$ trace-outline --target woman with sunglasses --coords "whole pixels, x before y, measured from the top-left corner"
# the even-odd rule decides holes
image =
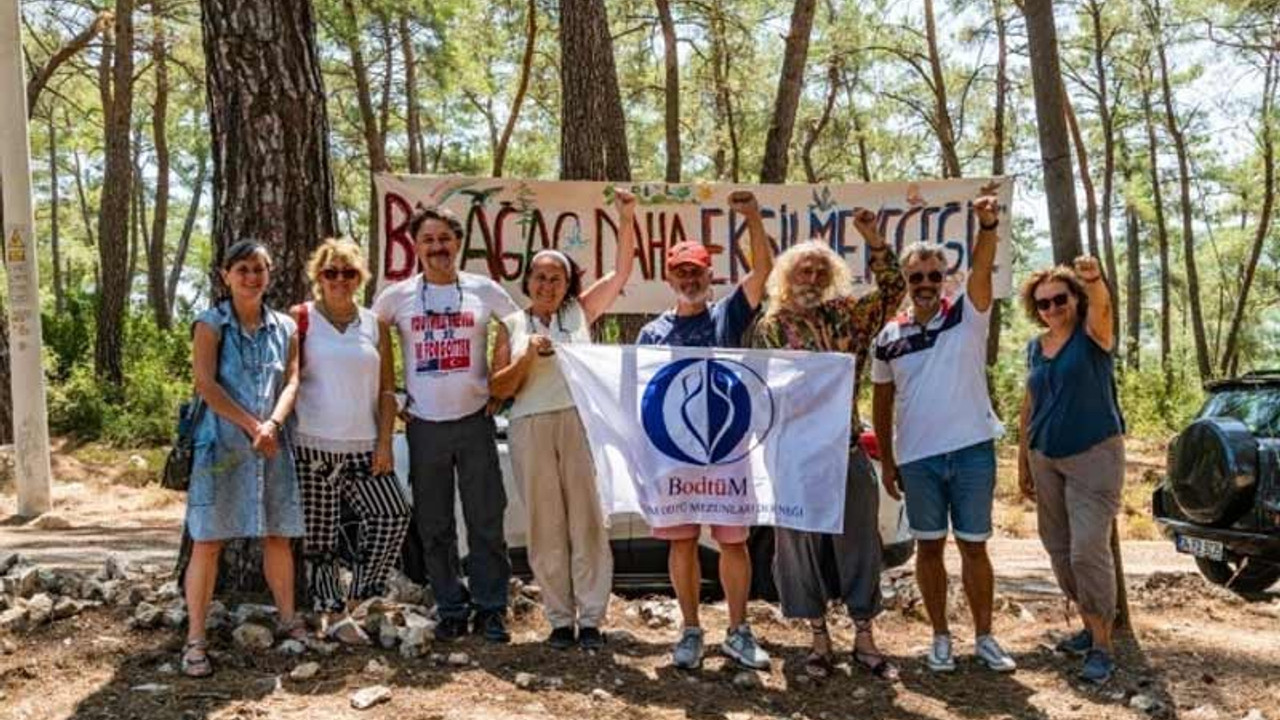
[[[348,644],[369,644],[369,638],[347,612],[360,600],[381,595],[407,533],[411,510],[394,475],[391,444],[396,410],[394,366],[389,330],[372,311],[359,306],[354,298],[369,275],[362,250],[351,240],[328,239],[313,252],[307,267],[315,300],[293,307],[292,314],[300,329],[300,387],[297,405],[297,446],[295,454],[306,528],[304,551],[310,594],[317,612],[322,614],[322,630],[329,637]],[[358,559],[344,605],[336,558],[341,508],[344,502],[354,510],[360,522]]]
[[[195,427],[194,455],[187,501],[186,526],[194,544],[183,583],[189,616],[187,640],[182,657],[182,672],[189,677],[205,677],[212,673],[205,633],[206,616],[216,583],[220,551],[225,540],[237,538],[262,538],[264,572],[278,611],[280,632],[296,640],[306,636],[305,626],[294,609],[294,568],[290,540],[303,535],[303,522],[288,427],[298,388],[296,328],[293,320],[263,304],[273,262],[265,246],[246,239],[228,247],[220,264],[220,272],[228,297],[200,315],[194,323],[193,360],[196,391],[208,406]]]
[[[1114,332],[1109,291],[1095,258],[1084,256],[1075,260],[1074,269],[1061,266],[1035,272],[1022,286],[1024,311],[1045,330],[1027,344],[1028,380],[1020,415],[1019,480],[1023,494],[1036,501],[1039,533],[1062,591],[1079,607],[1085,629],[1057,644],[1060,651],[1085,656],[1080,678],[1097,683],[1105,682],[1115,669],[1112,636],[1117,594],[1110,544],[1114,518],[1119,509],[1124,476],[1124,423],[1117,401],[1114,378]]]
[[[614,269],[582,290],[578,265],[560,250],[545,249],[532,256],[521,289],[532,301],[527,309],[507,316],[499,328],[489,385],[495,398],[515,398],[510,410],[510,445],[513,471],[523,487],[528,509],[528,549],[530,566],[541,589],[546,616],[552,630],[547,643],[555,649],[566,649],[577,643],[590,652],[604,646],[599,627],[606,613],[612,580],[612,558],[596,487],[594,469],[586,434],[565,381],[553,357],[555,343],[590,343],[590,325],[612,305],[626,284],[634,262],[635,242],[634,222],[635,196],[618,188],[614,195],[619,227]]]

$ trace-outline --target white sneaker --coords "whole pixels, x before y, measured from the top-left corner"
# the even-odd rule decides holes
[[[1016,661],[1006,652],[1000,646],[991,634],[976,637],[975,643],[975,657],[990,669],[997,672],[1006,673],[1015,671],[1017,667]]]
[[[951,638],[949,634],[935,634],[933,639],[930,650],[926,657],[927,666],[934,673],[954,672],[957,667],[953,656]]]
[[[703,654],[703,632],[701,628],[684,628],[681,637],[673,649],[673,664],[676,668],[690,670],[699,668],[702,662]]]
[[[744,666],[753,669],[767,669],[770,664],[770,657],[766,651],[759,646],[748,625],[744,623],[728,632],[721,648],[722,653]]]

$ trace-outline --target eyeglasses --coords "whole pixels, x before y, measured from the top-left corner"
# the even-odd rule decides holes
[[[908,283],[913,285],[920,284],[927,277],[930,283],[938,284],[942,282],[944,277],[942,272],[935,270],[927,273],[921,272],[913,272],[907,276]]]
[[[340,269],[331,267],[323,269],[320,273],[325,280],[333,281],[340,277],[344,280],[352,280],[356,279],[361,275],[358,269],[348,267]]]
[[[1070,296],[1066,292],[1060,293],[1048,298],[1039,298],[1035,299],[1035,306],[1041,312],[1049,310],[1051,306],[1062,307],[1066,305]]]

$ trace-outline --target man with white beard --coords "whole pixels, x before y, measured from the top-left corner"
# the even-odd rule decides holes
[[[825,618],[830,599],[844,603],[856,627],[852,660],[878,678],[894,680],[898,671],[877,648],[872,631],[873,618],[881,612],[881,543],[878,533],[878,489],[869,460],[857,442],[856,386],[845,493],[842,531],[836,535],[775,528],[774,575],[785,617],[807,619],[812,633],[812,647],[805,664],[806,674],[821,679],[831,674],[833,649]],[[855,217],[855,226],[866,242],[868,263],[876,281],[876,290],[855,299],[850,269],[823,239],[797,244],[778,257],[767,284],[769,304],[754,333],[753,347],[865,354],[876,335],[901,302],[907,289],[894,254],[876,228],[877,213],[863,208]]]

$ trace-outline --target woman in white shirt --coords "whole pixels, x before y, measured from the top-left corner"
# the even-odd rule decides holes
[[[397,407],[394,392],[394,362],[388,329],[373,312],[356,304],[355,296],[369,275],[361,248],[350,240],[328,239],[315,250],[307,265],[315,300],[295,306],[291,311],[299,330],[301,384],[296,409],[297,425],[295,459],[303,504],[306,533],[304,547],[308,586],[316,611],[323,614],[325,634],[344,643],[367,644],[370,640],[351,617],[334,618],[350,609],[347,604],[382,594],[388,575],[398,558],[412,512],[394,476],[391,441]],[[344,502],[354,509],[360,521],[360,547],[351,585],[344,595],[340,585],[336,555],[341,507]]]
[[[633,265],[635,248],[634,215],[636,200],[630,192],[615,189],[619,233],[614,270],[581,290],[580,270],[570,257],[556,250],[544,249],[532,257],[521,288],[531,301],[528,308],[507,316],[498,330],[490,381],[490,392],[499,399],[514,397],[509,434],[512,465],[517,481],[523,483],[529,514],[528,549],[530,566],[541,589],[545,613],[552,630],[547,643],[555,649],[566,649],[579,642],[585,650],[596,650],[604,646],[599,627],[606,613],[612,578],[612,558],[595,483],[595,473],[586,434],[565,381],[553,357],[556,343],[590,342],[590,325],[610,307],[625,286]]]

